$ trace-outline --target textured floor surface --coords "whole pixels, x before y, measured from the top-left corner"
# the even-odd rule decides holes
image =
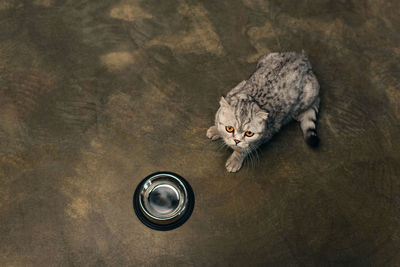
[[[41,0],[0,0],[0,264],[7,266],[70,266],[74,265],[159,266],[400,266],[400,28],[400,2],[394,0],[342,1],[283,1],[239,0],[203,1],[180,0],[174,1],[141,0],[103,1]],[[257,161],[247,162],[240,172],[231,175],[223,168],[229,152],[205,138],[206,129],[212,124],[219,98],[254,71],[257,57],[273,51],[302,51],[308,54],[321,85],[322,96],[319,130],[322,142],[318,151],[310,150],[304,142],[298,124],[292,123],[263,148]],[[160,232],[148,229],[137,220],[132,209],[132,194],[137,184],[148,174],[160,170],[178,172],[191,183],[196,195],[194,214],[184,226],[169,232]]]

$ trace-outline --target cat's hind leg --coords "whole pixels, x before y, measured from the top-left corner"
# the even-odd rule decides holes
[[[299,115],[296,119],[300,122],[300,126],[305,140],[308,145],[314,148],[318,146],[320,140],[317,134],[316,128],[317,118],[319,107],[319,98],[317,98],[311,106],[311,107]]]
[[[212,140],[214,141],[220,138],[221,137],[218,131],[216,126],[211,126],[207,131],[206,136]]]

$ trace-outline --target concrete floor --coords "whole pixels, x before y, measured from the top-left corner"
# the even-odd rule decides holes
[[[321,0],[317,1],[245,0],[197,1],[188,0],[168,1],[146,0],[99,1],[45,0],[0,0],[0,263],[6,266],[104,266],[400,266],[400,46],[400,2],[395,0],[341,1]],[[322,144],[316,151],[307,148],[297,123],[292,123],[263,148],[258,162],[249,162],[236,174],[227,174],[223,165],[229,153],[205,137],[206,129],[212,124],[219,97],[253,72],[258,56],[274,51],[302,51],[308,54],[321,84],[322,98],[319,128]],[[135,216],[132,207],[132,195],[136,185],[147,175],[160,169],[178,172],[191,183],[196,195],[194,215],[181,227],[168,233],[147,229]]]

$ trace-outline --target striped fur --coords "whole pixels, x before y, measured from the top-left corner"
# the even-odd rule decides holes
[[[261,57],[258,62],[256,70],[249,79],[241,82],[229,92],[226,97],[222,97],[220,101],[220,107],[216,114],[215,125],[208,129],[207,136],[213,140],[222,138],[226,145],[235,150],[225,165],[228,171],[235,172],[240,169],[245,158],[255,150],[263,143],[267,142],[286,124],[294,119],[299,121],[306,142],[313,147],[317,146],[319,142],[316,130],[316,124],[319,105],[319,84],[314,74],[310,63],[304,54],[290,52],[286,53],[274,53]],[[255,133],[252,137],[245,137],[246,130]],[[235,132],[226,132],[226,125],[234,128]]]
[[[317,98],[315,102],[309,109],[302,113],[296,118],[300,122],[300,126],[303,133],[304,138],[309,146],[313,147],[314,148],[318,146],[319,144],[319,137],[317,136],[317,132],[316,128],[318,111],[319,105],[319,98]]]

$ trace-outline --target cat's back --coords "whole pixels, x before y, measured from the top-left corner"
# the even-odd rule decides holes
[[[312,66],[304,54],[293,52],[287,52],[285,53],[274,53],[261,57],[258,62],[256,71],[248,80],[249,85],[256,86],[257,89],[264,88],[273,88],[278,89],[275,85],[281,83],[282,86],[279,89],[286,89],[291,86],[295,82],[299,82],[304,75],[311,70]]]
[[[271,69],[275,69],[284,66],[298,63],[298,64],[302,63],[309,64],[309,62],[307,58],[304,53],[290,52],[284,52],[280,53],[276,52],[277,53],[271,53],[267,55],[262,56],[258,61],[257,64],[257,69],[264,68]]]
[[[278,105],[282,101],[289,105],[295,102],[298,97],[301,93],[305,77],[311,72],[312,66],[304,54],[293,52],[288,52],[284,53],[271,53],[260,58],[257,65],[257,69],[247,81],[243,89],[257,101],[262,105]]]

